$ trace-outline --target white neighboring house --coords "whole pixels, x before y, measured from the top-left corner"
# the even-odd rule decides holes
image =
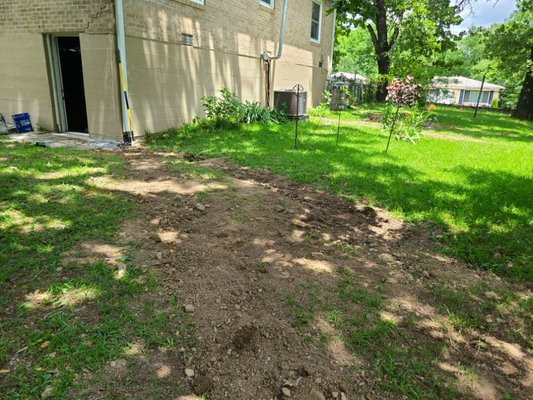
[[[478,99],[482,83],[481,81],[459,76],[452,77],[435,77],[430,86],[428,100],[433,103],[454,105],[475,106]],[[489,83],[485,81],[482,92],[479,105],[482,107],[490,107],[494,101],[499,99],[500,93],[505,87]]]
[[[364,76],[355,73],[349,72],[338,72],[331,75],[331,80],[334,81],[352,82],[367,83],[368,79]]]

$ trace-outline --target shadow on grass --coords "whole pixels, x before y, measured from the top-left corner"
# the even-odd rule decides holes
[[[130,344],[141,343],[141,348],[153,346],[173,346],[178,340],[175,335],[175,325],[180,324],[183,335],[179,340],[186,340],[190,322],[175,300],[162,305],[142,294],[155,289],[155,278],[138,269],[125,254],[121,260],[128,269],[119,278],[115,269],[98,262],[66,262],[62,255],[78,242],[85,240],[112,244],[120,224],[134,213],[133,201],[124,194],[99,189],[91,184],[93,178],[111,174],[119,180],[124,171],[120,156],[105,153],[59,149],[46,149],[0,141],[0,327],[0,369],[5,370],[0,377],[0,392],[9,398],[38,399],[49,387],[53,398],[70,397],[69,391],[78,384],[80,374],[97,371],[112,360],[127,356]],[[171,315],[178,319],[170,324]]]
[[[495,139],[512,142],[518,142],[531,143],[533,140],[533,123],[514,119],[506,114],[480,110],[476,118],[473,117],[474,110],[458,110],[439,107],[436,112],[437,120],[437,132],[441,131],[454,133],[479,139]]]

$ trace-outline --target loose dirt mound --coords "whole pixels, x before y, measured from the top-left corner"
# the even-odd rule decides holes
[[[389,339],[397,337],[399,352],[415,347],[447,349],[433,354],[431,364],[442,376],[444,389],[457,379],[460,397],[497,399],[504,390],[520,398],[526,398],[532,383],[530,353],[516,343],[516,337],[503,326],[486,324],[475,329],[457,331],[438,307],[437,299],[441,284],[459,291],[482,283],[489,287],[506,285],[496,277],[471,270],[455,260],[441,257],[431,251],[431,236],[440,233],[428,226],[410,225],[394,219],[381,210],[363,205],[356,205],[308,186],[287,181],[267,171],[239,168],[221,160],[200,161],[197,168],[214,168],[225,173],[221,178],[187,179],[164,164],[177,156],[166,153],[155,154],[144,151],[129,151],[123,154],[128,166],[128,178],[122,182],[102,181],[101,187],[133,193],[141,205],[140,218],[126,224],[122,235],[132,235],[135,245],[132,251],[136,262],[157,275],[159,286],[154,296],[177,298],[194,318],[196,335],[190,346],[171,350],[151,349],[132,364],[135,374],[112,374],[112,381],[122,395],[146,393],[148,398],[193,399],[203,391],[209,391],[209,399],[313,399],[400,398],[396,392],[383,390],[383,379],[375,363],[387,361],[370,359],[366,354],[379,354],[380,331],[376,330],[370,335],[349,339],[347,324],[353,319],[365,318],[373,312],[378,320],[368,319],[376,327],[406,324],[397,336],[388,336],[382,347],[392,346]],[[162,397],[149,396],[145,385],[150,381],[159,386]],[[423,388],[430,371],[419,370],[415,377]],[[106,374],[97,374],[95,381],[104,389],[110,381]],[[466,365],[473,371],[470,375],[460,368]],[[341,324],[335,313],[346,322]]]

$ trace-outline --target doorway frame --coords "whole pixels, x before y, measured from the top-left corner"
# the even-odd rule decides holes
[[[63,33],[59,34],[46,34],[46,42],[48,58],[48,62],[50,66],[50,71],[52,94],[55,116],[59,132],[69,132],[66,103],[65,103],[62,71],[59,50],[58,38],[63,37],[80,37],[80,35],[76,33]],[[87,135],[90,133],[80,132],[80,134]]]

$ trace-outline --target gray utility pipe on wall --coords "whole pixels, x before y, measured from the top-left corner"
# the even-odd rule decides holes
[[[270,56],[267,51],[263,52],[261,56],[264,60],[277,60],[281,58],[283,50],[284,43],[284,39],[286,27],[288,7],[288,0],[284,0],[283,12],[282,17],[279,42],[277,54],[274,56]]]

